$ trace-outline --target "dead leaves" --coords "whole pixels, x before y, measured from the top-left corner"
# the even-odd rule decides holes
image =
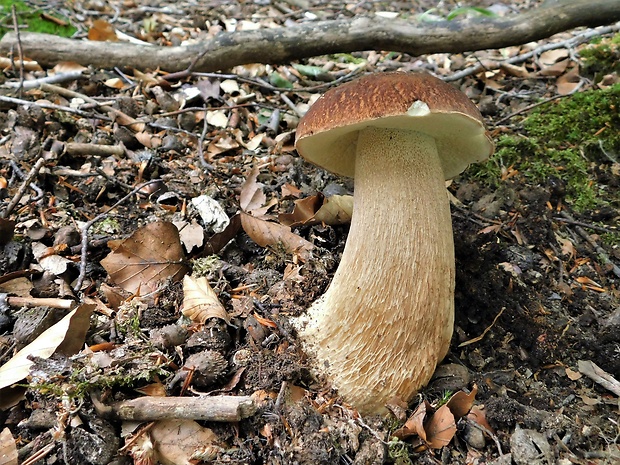
[[[319,194],[302,199],[295,202],[295,207],[292,213],[280,214],[279,219],[281,223],[291,227],[324,223],[330,225],[337,225],[350,223],[352,217],[353,207],[353,197],[346,195],[336,195],[326,198],[323,194]]]
[[[412,436],[418,436],[423,443],[423,448],[439,449],[449,444],[452,439],[457,432],[456,421],[461,418],[466,416],[472,409],[478,387],[474,386],[473,390],[469,393],[460,391],[453,395],[448,402],[443,405],[433,412],[431,404],[427,401],[423,401],[405,423],[404,425],[393,433],[393,436],[401,440],[405,439]]]
[[[183,286],[184,296],[182,313],[196,323],[203,324],[210,318],[218,318],[223,320],[230,325],[230,318],[224,307],[220,302],[215,292],[209,283],[206,277],[196,278],[185,276],[183,280]]]
[[[170,222],[153,222],[136,231],[128,238],[117,244],[108,243],[113,250],[101,263],[110,276],[111,280],[129,292],[136,293],[140,290],[144,293],[153,292],[157,290],[161,283],[167,279],[179,280],[188,270],[183,262],[184,255],[177,228]]]
[[[46,330],[33,341],[21,350],[0,368],[0,390],[8,387],[27,377],[33,364],[32,357],[48,358],[55,353],[70,355],[80,352],[90,325],[90,317],[94,309],[94,305],[83,304],[69,313],[60,321]]]
[[[254,167],[242,187],[240,198],[240,204],[242,211],[240,215],[241,225],[244,230],[252,240],[262,247],[275,247],[279,245],[283,246],[286,251],[296,256],[303,261],[308,260],[311,256],[314,245],[291,231],[289,227],[265,219],[268,212],[276,202],[267,202],[262,185],[257,180],[259,172],[258,168]]]

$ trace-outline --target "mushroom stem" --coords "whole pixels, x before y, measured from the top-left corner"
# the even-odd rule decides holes
[[[453,328],[454,312],[454,251],[449,202],[445,190],[444,178],[434,138],[416,131],[370,127],[360,131],[357,146],[355,174],[354,211],[349,234],[340,264],[327,293],[313,304],[301,332],[304,348],[315,357],[343,398],[364,413],[385,413],[385,403],[396,397],[409,402],[432,375],[437,364],[447,353]]]

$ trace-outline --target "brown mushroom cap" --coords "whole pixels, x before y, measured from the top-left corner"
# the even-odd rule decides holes
[[[369,75],[330,90],[317,100],[301,121],[297,129],[296,148],[305,159],[314,164],[340,175],[354,177],[356,145],[358,131],[366,127],[376,127],[406,129],[427,134],[435,139],[445,179],[449,179],[459,174],[471,163],[485,160],[493,153],[494,145],[484,126],[482,116],[474,104],[460,91],[439,79],[425,73],[402,73],[398,72]]]

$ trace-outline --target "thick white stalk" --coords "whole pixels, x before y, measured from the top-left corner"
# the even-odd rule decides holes
[[[306,326],[301,329],[304,348],[317,359],[317,365],[329,377],[344,399],[364,413],[383,413],[386,402],[395,397],[409,402],[419,389],[428,382],[437,364],[447,353],[453,328],[454,310],[454,250],[449,203],[434,139],[421,133],[398,129],[366,128],[359,133],[355,173],[354,210],[350,231],[339,267],[327,292],[309,309]]]

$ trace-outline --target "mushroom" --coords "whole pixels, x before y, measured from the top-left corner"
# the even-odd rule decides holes
[[[449,201],[444,181],[460,174],[470,163],[484,160],[492,154],[494,146],[477,108],[461,91],[428,74],[382,73],[367,76],[332,89],[319,98],[300,121],[296,136],[296,149],[307,161],[339,175],[354,177],[354,209],[349,233],[340,264],[326,293],[313,303],[307,314],[294,320],[304,350],[315,359],[317,371],[327,376],[343,398],[363,414],[386,413],[385,404],[395,397],[409,402],[431,377],[437,365],[448,352],[454,321],[455,260]]]

